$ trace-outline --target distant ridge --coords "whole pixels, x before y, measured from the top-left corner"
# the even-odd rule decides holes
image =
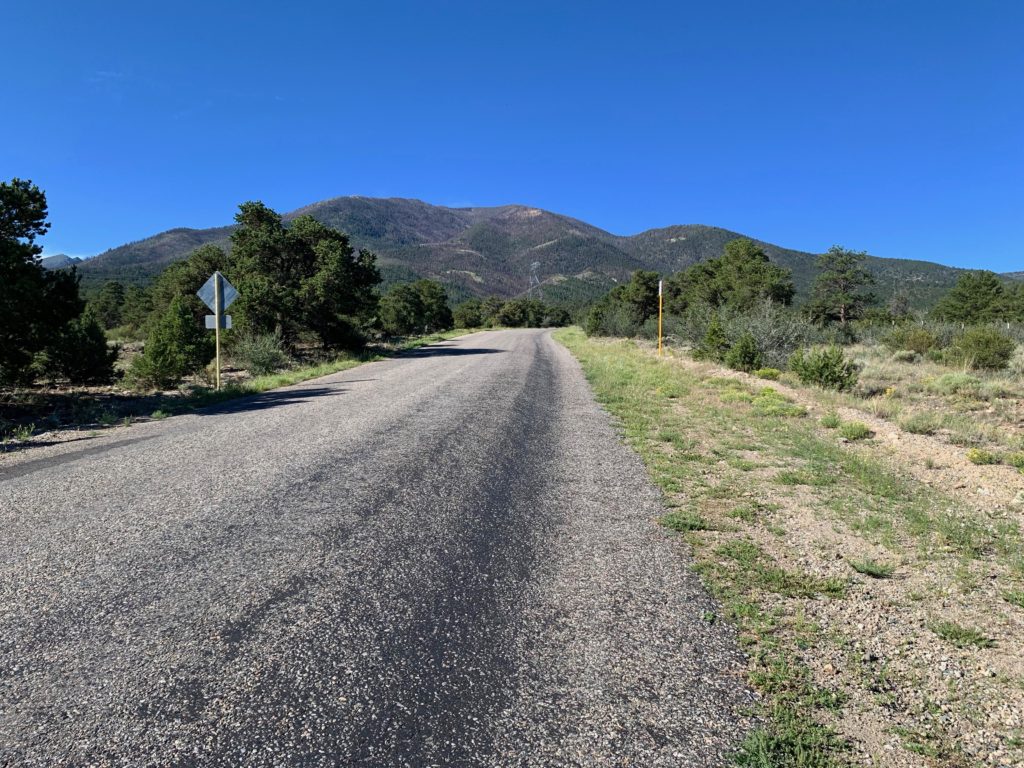
[[[82,263],[84,259],[63,254],[58,254],[44,257],[40,261],[41,266],[47,269],[58,269],[67,268]]]
[[[631,236],[618,236],[571,217],[524,205],[448,208],[409,198],[337,197],[308,205],[284,215],[286,221],[305,213],[348,234],[356,248],[368,248],[376,253],[387,281],[431,277],[449,285],[454,296],[484,295],[515,296],[527,290],[530,265],[536,262],[546,295],[560,300],[585,299],[601,293],[639,268],[669,273],[719,255],[727,242],[743,235],[722,228],[692,224],[653,229]],[[86,286],[111,279],[144,285],[167,266],[207,242],[227,246],[233,226],[204,229],[175,228],[136,242],[116,247],[78,265]],[[884,299],[899,289],[907,290],[914,305],[928,306],[949,289],[963,270],[929,262],[871,257],[868,263],[877,280],[876,292]],[[758,241],[773,261],[791,270],[799,293],[805,295],[815,275],[815,255]]]

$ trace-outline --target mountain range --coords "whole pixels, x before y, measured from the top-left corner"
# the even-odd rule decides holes
[[[61,269],[79,265],[83,262],[82,258],[71,256],[64,254],[56,254],[49,256],[43,257],[40,262],[43,267],[49,269]]]
[[[546,299],[570,304],[583,302],[603,293],[638,268],[669,274],[721,254],[726,242],[745,235],[717,227],[691,224],[648,230],[632,236],[618,236],[575,218],[524,205],[451,208],[411,199],[350,196],[317,202],[284,215],[285,222],[305,213],[348,234],[354,246],[376,252],[386,284],[425,276],[445,282],[454,298],[493,295],[512,297],[528,291],[534,270]],[[233,225],[206,229],[176,228],[110,250],[77,264],[86,290],[113,279],[132,284],[147,284],[171,262],[184,258],[201,244],[212,243],[228,247]],[[883,300],[899,288],[907,291],[914,306],[928,306],[949,289],[963,270],[924,261],[869,257],[868,266],[877,279],[876,292]],[[806,295],[814,278],[816,254],[785,248],[753,238],[774,262],[791,270],[799,295]]]

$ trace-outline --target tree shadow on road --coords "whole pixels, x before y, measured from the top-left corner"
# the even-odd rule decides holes
[[[297,404],[309,400],[322,397],[343,395],[347,390],[336,387],[318,385],[306,387],[298,385],[282,390],[270,390],[262,393],[234,398],[220,403],[202,407],[192,412],[196,415],[202,416],[228,414],[249,411],[257,411]]]
[[[500,354],[506,352],[506,350],[487,348],[466,348],[453,346],[435,345],[417,348],[400,354],[398,358],[419,358],[449,356],[462,356],[492,354]]]

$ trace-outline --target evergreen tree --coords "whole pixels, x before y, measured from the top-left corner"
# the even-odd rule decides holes
[[[470,299],[457,306],[453,312],[453,321],[455,326],[459,328],[478,328],[483,326],[484,319],[482,302],[478,299]]]
[[[82,313],[83,306],[78,290],[79,278],[74,270],[46,270],[38,263],[42,249],[35,241],[49,229],[45,194],[29,181],[15,178],[9,182],[0,182],[0,383],[25,383],[33,378],[33,358],[56,341],[65,327]]]
[[[999,277],[991,271],[973,271],[962,274],[952,289],[939,301],[934,310],[935,316],[940,319],[968,324],[976,324],[1001,319],[1012,312],[1011,301]]]
[[[828,252],[819,257],[817,265],[821,271],[814,283],[811,299],[806,308],[811,317],[820,322],[836,322],[845,326],[848,322],[858,319],[875,300],[875,296],[867,289],[874,284],[874,278],[866,268],[867,253],[850,251],[834,245]]]
[[[140,383],[159,388],[165,388],[175,385],[184,377],[200,370],[210,362],[215,354],[213,337],[197,322],[185,297],[176,295],[162,315],[153,322],[142,354],[133,361],[132,376]]]
[[[118,354],[117,347],[109,347],[102,325],[92,311],[88,307],[79,317],[67,323],[42,356],[42,372],[53,378],[64,379],[73,384],[106,384],[114,379],[114,367]]]
[[[795,291],[790,271],[771,263],[762,248],[748,238],[738,238],[726,244],[722,256],[692,266],[669,278],[666,285],[667,309],[674,314],[682,314],[691,305],[705,304],[715,307],[726,307],[740,311],[747,311],[766,299],[784,305],[791,304]]]
[[[694,353],[695,358],[722,362],[730,349],[731,344],[718,315],[713,315],[704,336]]]
[[[412,284],[419,294],[422,310],[422,327],[425,333],[435,332],[449,329],[453,327],[453,318],[446,291],[443,285],[436,281],[423,279]]]
[[[105,329],[110,329],[122,325],[122,314],[125,301],[125,288],[119,281],[107,281],[94,298],[89,301],[89,306],[96,321]]]
[[[240,227],[232,234],[232,247],[229,270],[224,273],[239,288],[240,297],[237,303],[240,324],[255,333],[275,333],[287,343],[293,343],[306,331],[314,332],[325,346],[347,346],[354,342],[360,326],[369,319],[376,307],[374,288],[380,281],[375,255],[364,250],[356,254],[346,235],[322,224],[309,216],[299,216],[286,229],[279,215],[258,201],[241,204],[236,219]]]
[[[392,287],[380,300],[378,313],[381,325],[385,332],[391,335],[404,336],[421,332],[424,312],[420,292],[411,284],[399,284]]]

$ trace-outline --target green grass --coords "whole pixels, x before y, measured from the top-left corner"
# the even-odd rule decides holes
[[[864,559],[866,560],[848,561],[852,568],[859,573],[877,579],[886,579],[891,577],[895,571],[895,567],[890,564],[880,563],[870,559]]]
[[[933,623],[930,627],[935,634],[958,648],[967,648],[971,647],[983,649],[992,647],[996,644],[994,640],[986,636],[978,629],[962,626],[952,621],[941,620]]]
[[[699,514],[690,510],[677,510],[663,516],[660,520],[661,524],[673,530],[681,532],[704,530],[709,530],[712,526]]]
[[[796,404],[770,387],[766,387],[759,392],[751,400],[754,415],[764,417],[801,417],[806,415],[806,409],[802,406]]]
[[[719,615],[737,625],[737,636],[748,652],[750,682],[760,692],[759,727],[744,741],[736,762],[748,766],[810,766],[830,768],[849,765],[842,738],[826,725],[837,695],[814,685],[800,655],[806,649],[838,642],[827,633],[795,631],[793,611],[799,611],[802,600],[842,600],[853,578],[823,578],[774,555],[769,533],[785,536],[786,518],[763,499],[804,506],[822,519],[863,537],[866,541],[937,563],[950,561],[962,564],[964,575],[979,571],[970,564],[981,556],[1024,572],[1019,529],[972,512],[945,495],[891,469],[864,442],[841,445],[819,426],[841,427],[842,420],[794,418],[793,403],[750,380],[704,375],[693,369],[657,359],[631,341],[590,341],[577,329],[563,329],[554,335],[577,356],[597,398],[620,425],[624,439],[643,458],[651,477],[675,507],[661,522],[683,535],[692,548],[696,570],[722,606]],[[896,566],[866,559],[849,564],[868,578],[890,578]],[[963,627],[947,636],[972,648],[992,641]],[[927,750],[934,741],[913,740]]]
[[[836,429],[841,426],[842,420],[836,412],[832,411],[824,415],[821,419],[821,425],[827,429]]]
[[[1024,589],[1015,589],[1002,593],[1005,600],[1016,607],[1024,609]]]
[[[870,428],[864,423],[855,421],[841,423],[838,429],[839,434],[844,438],[850,441],[856,441],[871,438],[874,434]]]
[[[744,766],[806,766],[810,768],[838,768],[846,765],[843,740],[819,720],[819,712],[836,706],[839,697],[812,684],[808,669],[791,656],[776,619],[759,606],[765,595],[811,599],[843,599],[848,587],[846,579],[824,578],[784,567],[748,537],[735,538],[710,548],[701,543],[706,530],[729,530],[737,524],[770,525],[762,517],[776,507],[755,499],[737,505],[736,498],[750,495],[752,461],[738,452],[756,450],[768,460],[779,458],[802,466],[784,471],[805,473],[791,479],[831,485],[836,461],[843,461],[839,447],[811,443],[805,435],[813,430],[802,408],[768,387],[753,393],[749,384],[729,378],[699,378],[653,359],[630,342],[608,343],[589,342],[578,329],[562,329],[554,335],[578,357],[598,399],[620,423],[624,438],[643,458],[655,483],[667,494],[686,503],[661,518],[661,523],[687,537],[698,556],[696,567],[708,588],[722,601],[724,615],[736,623],[751,651],[751,682],[762,694],[760,726],[745,739],[735,759]],[[713,509],[721,509],[722,525],[700,511],[702,499]],[[716,482],[708,471],[726,473]],[[802,648],[814,641],[801,634]]]

